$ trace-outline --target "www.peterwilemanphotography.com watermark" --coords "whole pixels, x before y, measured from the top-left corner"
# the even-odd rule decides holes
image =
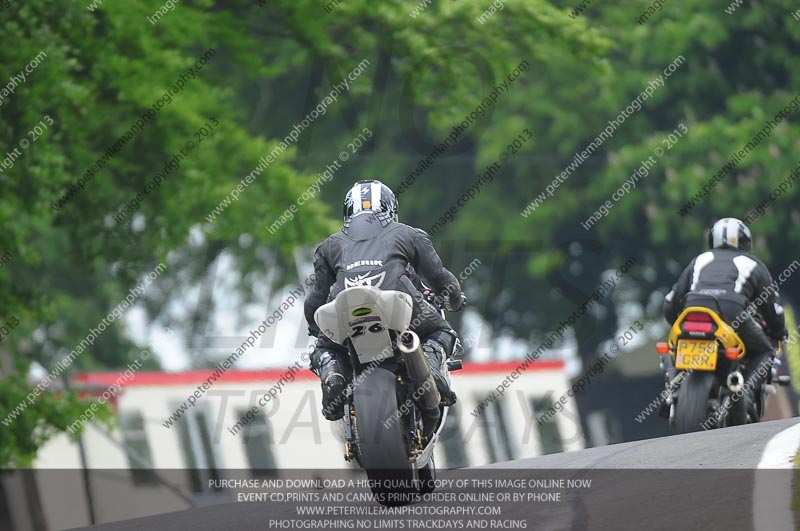
[[[57,380],[64,371],[85,351],[89,349],[103,332],[124,315],[124,311],[131,307],[134,302],[145,293],[147,287],[167,269],[165,264],[159,263],[135,288],[131,288],[127,296],[96,324],[96,328],[92,328],[76,347],[68,354],[56,363],[54,367],[33,389],[1,422],[7,427],[30,406],[34,404],[38,398],[53,382]]]
[[[336,102],[339,96],[350,89],[350,81],[355,81],[367,68],[371,63],[365,58],[346,76],[338,83],[334,84],[331,90],[301,121],[294,125],[290,133],[273,148],[270,153],[260,158],[259,163],[205,218],[210,223],[214,223],[217,217],[221,215],[233,202],[238,200],[240,194],[255,181],[256,177],[263,173],[280,155],[298,140],[301,133],[305,130],[320,116],[325,115],[329,106]]]
[[[5,99],[13,95],[17,87],[26,82],[27,78],[27,74],[31,74],[47,57],[47,52],[41,51],[17,73],[12,75],[7,83],[2,87],[0,87],[0,107],[2,107],[5,101]],[[9,6],[11,4],[4,4],[0,3],[0,8]]]
[[[145,196],[158,189],[161,185],[172,172],[178,170],[183,160],[194,150],[196,146],[203,142],[219,124],[218,120],[212,117],[202,126],[198,130],[194,132],[193,139],[189,139],[179,151],[173,154],[158,173],[149,181],[145,184],[142,190],[143,194],[139,193],[118,211],[113,217],[116,223],[122,223],[128,216],[137,211],[143,201]]]
[[[330,162],[326,167],[325,171],[318,174],[318,179],[311,185],[271,224],[266,227],[272,236],[284,225],[288,222],[294,219],[294,216],[302,205],[314,198],[319,192],[322,186],[332,180],[336,172],[342,167],[340,162],[348,161],[351,155],[355,155],[358,151],[373,135],[372,131],[365,127],[359,135],[355,137],[349,142],[346,150],[340,151],[338,157]]]
[[[134,379],[137,371],[141,368],[142,364],[152,355],[152,346],[142,352],[138,358],[127,366],[119,375],[113,384],[103,391],[95,402],[94,402],[71,424],[66,428],[70,433],[74,434],[81,429],[83,425],[94,420],[99,408],[118,395],[121,390],[123,384]]]
[[[0,160],[0,174],[13,168],[17,160],[19,159],[32,143],[38,141],[42,136],[55,122],[49,115],[44,115],[42,119],[34,126],[28,132],[25,137],[19,140],[16,147],[7,152],[2,160]],[[27,140],[29,136],[31,140]]]
[[[210,48],[204,52],[188,70],[182,73],[173,83],[151,106],[147,111],[139,115],[138,119],[129,127],[127,131],[112,144],[107,145],[103,155],[97,158],[77,181],[69,187],[63,195],[49,206],[56,212],[62,208],[76,195],[84,189],[86,184],[127,144],[144,129],[146,125],[152,122],[158,112],[173,102],[173,97],[180,93],[189,82],[195,78],[197,73],[217,54],[216,49]]]

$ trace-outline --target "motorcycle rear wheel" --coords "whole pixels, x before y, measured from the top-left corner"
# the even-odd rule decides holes
[[[402,419],[396,417],[399,410],[396,388],[396,374],[378,366],[369,372],[354,388],[353,397],[356,414],[357,437],[361,463],[370,481],[370,486],[376,501],[387,506],[405,505],[416,500],[418,494],[417,487],[417,472],[413,464],[409,462],[409,454]]]
[[[703,424],[710,418],[710,412],[709,401],[712,387],[716,382],[716,377],[714,373],[706,372],[694,372],[688,375],[681,383],[677,393],[673,429],[674,434],[681,434],[702,431],[704,430]]]
[[[427,465],[418,470],[420,482],[419,489],[419,493],[424,495],[432,492],[435,490],[436,468],[433,456],[432,455]]]

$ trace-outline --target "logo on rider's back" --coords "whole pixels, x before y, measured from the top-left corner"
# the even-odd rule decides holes
[[[359,275],[354,278],[345,278],[344,280],[345,288],[349,288],[361,286],[372,287],[378,288],[382,285],[386,275],[385,271],[371,277],[369,272],[363,275]]]
[[[359,308],[355,309],[352,313],[352,316],[356,317],[360,317],[368,315],[372,313],[372,309],[371,308],[361,307],[363,308]]]

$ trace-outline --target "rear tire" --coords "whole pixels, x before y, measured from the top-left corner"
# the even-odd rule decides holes
[[[673,433],[678,434],[696,432],[704,430],[703,424],[709,419],[709,401],[712,387],[716,382],[716,374],[709,372],[693,372],[682,381],[678,390],[675,407],[675,416],[673,424]]]
[[[419,493],[423,495],[431,493],[435,490],[436,468],[433,455],[431,457],[428,463],[425,467],[418,469],[419,481],[420,479]]]
[[[402,420],[395,415],[399,411],[396,388],[396,377],[394,373],[380,367],[375,367],[354,387],[353,396],[356,413],[356,423],[361,462],[371,483],[371,489],[376,500],[383,505],[390,506],[405,505],[417,499],[416,471],[409,458]]]

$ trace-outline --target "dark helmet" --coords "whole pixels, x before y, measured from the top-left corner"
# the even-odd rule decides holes
[[[378,180],[363,180],[355,183],[346,195],[343,206],[343,215],[345,223],[349,223],[352,217],[362,212],[372,212],[378,214],[381,219],[396,221],[399,204],[395,195],[391,189]]]
[[[710,249],[725,248],[733,248],[745,251],[750,251],[752,239],[750,230],[745,223],[738,219],[734,218],[724,218],[715,222],[711,228],[708,237],[708,244]]]

